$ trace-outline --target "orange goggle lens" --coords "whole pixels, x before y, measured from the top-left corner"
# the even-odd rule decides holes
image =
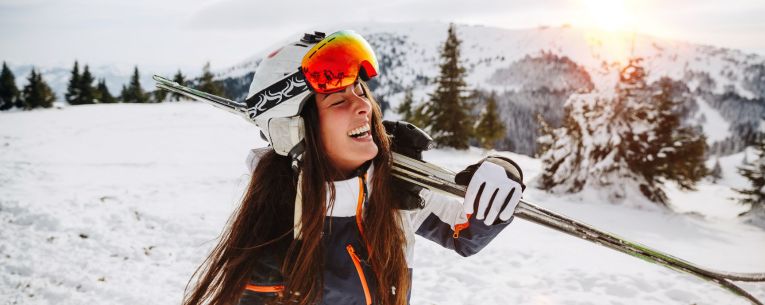
[[[378,63],[375,55],[369,43],[361,36],[353,31],[346,30],[333,33],[322,40],[310,49],[303,58],[301,65],[301,69],[308,83],[314,92],[326,94],[340,91],[352,84],[361,76],[364,81],[378,75]]]

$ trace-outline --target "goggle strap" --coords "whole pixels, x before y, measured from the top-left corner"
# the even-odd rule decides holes
[[[304,74],[298,68],[296,72],[285,77],[266,88],[258,92],[246,100],[247,112],[252,119],[291,98],[309,90],[309,86],[306,82]]]

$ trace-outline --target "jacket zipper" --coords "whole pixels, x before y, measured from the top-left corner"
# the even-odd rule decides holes
[[[245,288],[247,290],[255,292],[268,293],[276,293],[280,295],[281,295],[285,287],[282,285],[263,286],[257,285],[247,284]]]
[[[457,239],[458,237],[459,239],[460,231],[461,231],[468,228],[470,226],[469,219],[471,218],[472,214],[468,214],[466,215],[468,220],[464,223],[460,224],[456,224],[454,229],[453,238]]]
[[[354,264],[360,279],[361,284],[363,288],[367,305],[371,305],[372,304],[371,300],[371,296],[363,270],[358,257],[355,252],[355,250],[351,244],[348,244],[346,248]]]

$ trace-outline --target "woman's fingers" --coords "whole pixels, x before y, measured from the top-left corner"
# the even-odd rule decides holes
[[[500,220],[505,221],[510,219],[514,213],[514,211],[518,204],[522,195],[522,188],[520,184],[514,181],[511,181],[510,184],[515,184],[510,192],[508,200],[503,205],[502,209],[499,215]]]
[[[463,204],[464,213],[469,215],[474,213],[474,203],[476,200],[477,195],[479,195],[483,185],[483,181],[480,181],[480,179],[471,179],[471,180],[468,186]]]
[[[510,188],[499,186],[495,187],[494,195],[489,202],[486,215],[484,222],[487,225],[492,225],[500,213],[504,202],[508,195],[511,190]]]
[[[485,218],[486,213],[489,205],[493,196],[496,191],[496,187],[491,184],[487,182],[484,182],[485,186],[481,193],[478,206],[478,210],[476,212],[476,218],[480,220]]]

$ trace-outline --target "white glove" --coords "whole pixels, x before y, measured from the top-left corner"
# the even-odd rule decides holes
[[[493,225],[498,216],[501,221],[506,221],[510,219],[521,198],[524,186],[520,183],[507,176],[512,175],[519,179],[522,179],[522,174],[519,175],[520,170],[517,165],[513,164],[517,172],[513,172],[500,165],[491,162],[492,158],[488,158],[482,162],[471,178],[468,186],[463,206],[465,214],[471,214],[479,220],[484,220],[484,224],[489,225]]]

